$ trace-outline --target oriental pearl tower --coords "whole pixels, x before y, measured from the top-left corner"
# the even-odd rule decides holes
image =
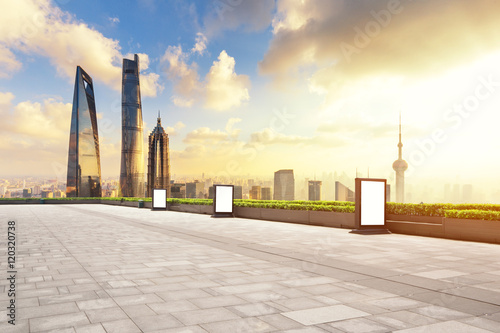
[[[396,203],[404,203],[404,173],[408,168],[408,163],[402,159],[402,149],[403,145],[401,139],[401,115],[400,113],[399,122],[399,129],[398,158],[393,164],[393,168],[396,173]]]

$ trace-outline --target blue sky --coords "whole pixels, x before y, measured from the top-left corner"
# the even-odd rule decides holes
[[[410,165],[407,182],[417,184],[433,181],[492,184],[485,176],[496,172],[500,159],[495,152],[500,148],[497,126],[500,102],[500,40],[497,35],[500,25],[496,17],[500,4],[489,0],[390,1],[292,0],[226,0],[192,1],[129,0],[124,1],[21,0],[6,3],[0,17],[0,113],[4,120],[0,128],[0,154],[3,166],[0,175],[45,175],[65,178],[70,115],[76,66],[80,65],[93,77],[99,120],[103,177],[117,176],[119,172],[120,144],[120,80],[122,58],[140,54],[142,101],[146,135],[153,129],[158,109],[170,137],[172,170],[176,174],[192,174],[271,176],[278,169],[291,168],[306,176],[328,172],[354,174],[354,169],[371,170],[369,175],[393,179],[392,163],[397,157],[398,114],[402,111],[404,156]]]

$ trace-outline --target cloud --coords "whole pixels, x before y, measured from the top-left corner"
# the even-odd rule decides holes
[[[55,6],[48,0],[19,0],[3,4],[3,9],[0,14],[0,48],[2,56],[0,58],[0,77],[21,68],[20,62],[14,57],[13,50],[29,54],[37,54],[47,57],[60,75],[72,81],[74,78],[76,65],[80,65],[96,80],[102,82],[116,90],[121,90],[121,63],[123,58],[118,41],[106,37],[101,33]],[[145,79],[148,83],[144,96],[154,96],[161,89],[156,75],[152,75]]]
[[[228,133],[218,130],[212,130],[207,127],[203,127],[195,130],[187,134],[183,142],[187,144],[214,144],[227,139],[228,137]]]
[[[174,85],[174,95],[171,97],[174,104],[181,107],[191,107],[196,103],[202,102],[206,108],[218,111],[225,111],[239,106],[244,102],[250,99],[249,93],[250,83],[248,76],[244,75],[238,75],[235,71],[235,59],[231,57],[223,50],[220,54],[217,61],[214,61],[203,82],[200,81],[198,73],[198,65],[194,62],[187,64],[189,54],[183,52],[181,46],[169,46],[166,51],[161,60],[163,64],[166,64],[166,71],[167,75]]]
[[[234,30],[237,28],[242,27],[248,31],[260,31],[265,29],[271,24],[273,16],[272,15],[275,8],[275,0],[269,0],[249,1],[247,0],[219,0],[213,2],[212,10],[208,12],[204,19],[204,25],[208,35],[212,36],[224,30]]]
[[[237,75],[234,70],[235,66],[235,59],[227,55],[226,51],[222,51],[218,57],[218,61],[214,61],[210,70],[206,77],[206,95],[205,107],[219,111],[227,110],[231,108],[240,106],[244,101],[248,101],[250,98],[248,90],[250,86],[250,81],[247,75]]]
[[[487,0],[472,1],[462,0],[419,1],[389,1],[384,0],[360,1],[324,0],[316,1],[278,0],[277,13],[273,21],[273,36],[268,51],[259,65],[260,73],[271,75],[279,82],[287,81],[301,72],[308,76],[311,72],[310,82],[315,91],[324,93],[334,91],[345,82],[362,79],[372,75],[385,76],[410,76],[417,77],[447,70],[468,62],[500,48],[500,41],[495,34],[500,28],[500,23],[496,14],[500,9],[500,3]]]
[[[196,41],[195,45],[191,50],[192,53],[197,53],[201,55],[203,55],[203,54],[207,47],[208,40],[206,36],[203,33],[199,32],[198,32],[196,36]]]
[[[185,127],[185,124],[179,121],[173,127],[169,127],[171,126],[165,128],[166,133],[170,136],[175,136],[179,134],[179,131]]]
[[[114,25],[115,24],[119,23],[120,21],[118,17],[108,17],[109,22]]]
[[[162,63],[167,64],[166,73],[168,77],[174,84],[174,95],[171,97],[175,105],[183,107],[191,107],[199,96],[202,89],[197,71],[197,66],[195,62],[190,65],[186,63],[188,56],[187,54],[183,53],[181,46],[169,46],[161,59]]]

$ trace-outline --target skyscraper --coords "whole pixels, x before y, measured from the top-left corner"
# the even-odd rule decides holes
[[[120,183],[121,196],[128,197],[143,197],[145,193],[144,190],[144,166],[143,143],[143,124],[139,74],[139,59],[136,53],[133,60],[123,59],[122,86],[122,149],[121,160]]]
[[[393,164],[393,168],[396,173],[396,203],[404,203],[404,173],[408,168],[408,163],[402,159],[402,149],[403,145],[401,139],[401,115],[400,113],[399,124],[399,133],[398,154],[398,158]]]
[[[322,181],[308,181],[308,191],[309,197],[308,195],[309,201],[317,201],[321,200],[321,189]]]
[[[167,198],[170,198],[170,176],[169,153],[169,139],[167,134],[161,124],[161,119],[159,114],[157,120],[157,125],[153,130],[149,136],[148,170],[147,177],[147,196],[152,198],[153,190],[154,188],[167,189]]]
[[[294,200],[294,192],[295,186],[293,170],[290,169],[286,170],[280,170],[274,173],[274,200]]]
[[[70,136],[68,158],[67,178],[66,197],[101,197],[101,174],[99,144],[97,121],[92,78],[78,65],[76,75],[70,131]]]

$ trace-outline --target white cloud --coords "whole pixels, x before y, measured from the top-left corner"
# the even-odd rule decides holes
[[[114,25],[115,24],[119,23],[120,21],[118,17],[110,17],[107,19],[111,22],[110,23]]]
[[[171,97],[174,104],[181,107],[190,107],[199,102],[203,102],[206,108],[218,111],[223,111],[238,107],[244,102],[250,99],[249,93],[250,83],[248,76],[244,75],[238,75],[235,71],[235,60],[224,51],[221,52],[217,61],[214,61],[212,66],[206,76],[204,82],[200,81],[198,73],[198,67],[196,63],[187,64],[189,55],[183,52],[181,46],[169,46],[161,59],[162,63],[167,64],[166,72],[168,76],[174,84],[174,95]]]
[[[13,50],[29,54],[37,54],[47,57],[61,75],[72,81],[74,78],[76,65],[80,65],[95,79],[117,90],[121,90],[121,65],[123,56],[120,51],[119,41],[105,37],[103,34],[55,6],[48,0],[20,0],[6,2],[2,7],[0,14],[0,48],[2,56],[0,56],[0,76],[4,76],[20,68],[20,64],[12,52]],[[144,93],[145,96],[155,96],[161,88],[155,75],[146,79],[148,86]]]
[[[180,130],[182,130],[185,126],[185,124],[179,121],[173,127],[169,127],[171,126],[165,128],[166,133],[170,136],[174,136],[178,135]]]
[[[203,54],[207,47],[208,40],[206,36],[203,33],[199,32],[198,32],[196,36],[196,41],[195,45],[191,50],[192,53],[197,53],[201,55],[203,55]]]
[[[237,75],[234,70],[235,66],[235,62],[234,58],[227,55],[226,51],[222,51],[218,57],[218,61],[214,61],[210,70],[206,77],[206,95],[205,107],[219,111],[229,110],[231,108],[240,106],[244,101],[248,101],[250,98],[249,93],[250,81],[247,75]]]

